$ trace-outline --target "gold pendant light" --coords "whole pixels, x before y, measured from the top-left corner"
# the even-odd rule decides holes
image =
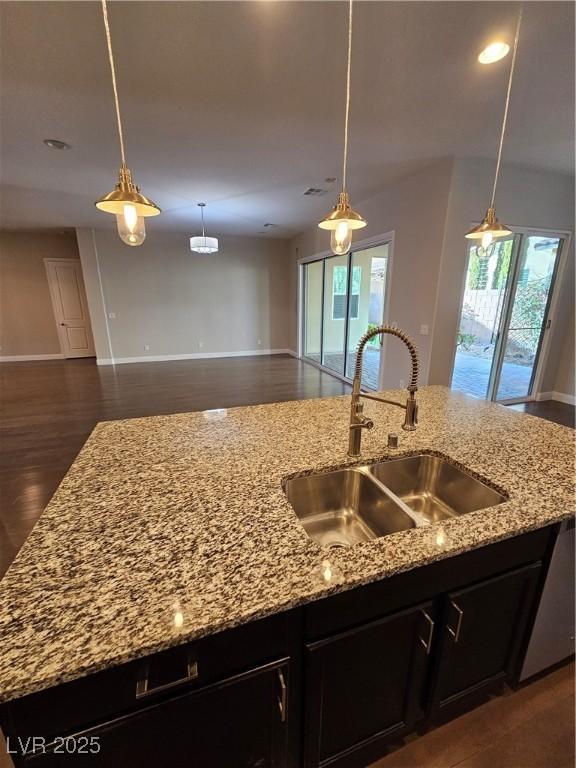
[[[495,239],[513,234],[511,229],[498,221],[495,209],[495,198],[500,169],[502,152],[508,116],[512,83],[515,66],[523,8],[521,4],[518,16],[507,90],[496,167],[495,175],[490,205],[481,223],[468,232],[465,237],[472,240],[480,240],[480,247],[485,251],[489,248]]]
[[[160,214],[161,210],[155,203],[141,193],[139,189],[133,182],[130,169],[126,166],[124,143],[120,110],[107,9],[106,0],[102,0],[102,7],[107,43],[116,112],[121,158],[121,164],[118,183],[112,191],[98,200],[95,204],[98,209],[116,216],[118,233],[123,242],[131,246],[137,246],[142,244],[146,236],[144,218]]]
[[[342,187],[337,203],[333,210],[318,224],[319,228],[331,231],[331,248],[333,253],[337,255],[346,254],[350,248],[353,230],[365,227],[367,222],[360,214],[352,209],[346,187],[349,118],[350,107],[352,34],[353,8],[353,0],[349,0],[348,49],[344,140]]]

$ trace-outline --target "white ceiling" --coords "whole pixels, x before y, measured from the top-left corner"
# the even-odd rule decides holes
[[[270,235],[285,238],[311,225],[333,205],[337,184],[324,197],[302,197],[307,186],[329,187],[323,179],[341,174],[341,162],[347,4],[343,2],[110,2],[109,11],[127,143],[127,159],[137,182],[165,211],[148,226],[190,232],[197,230],[197,201],[204,200],[209,231],[214,234],[257,234],[266,221],[281,225]],[[356,2],[355,10],[349,188],[356,201],[368,197],[390,181],[437,158],[451,155],[495,158],[509,59],[487,67],[477,63],[476,54],[495,35],[511,41],[518,4],[505,2]],[[109,71],[99,2],[3,2],[0,7],[2,60],[2,224],[5,228],[107,226],[113,222],[93,207],[94,200],[114,186],[119,161]],[[504,160],[556,171],[574,172],[574,5],[570,2],[526,2]],[[72,144],[71,152],[46,149],[43,138],[60,138]]]

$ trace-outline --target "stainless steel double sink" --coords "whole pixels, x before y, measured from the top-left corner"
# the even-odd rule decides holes
[[[506,501],[506,497],[446,459],[433,455],[421,454],[319,474],[298,477],[288,480],[285,485],[286,495],[307,534],[323,546],[344,547],[413,528],[424,526],[459,515],[494,506]]]

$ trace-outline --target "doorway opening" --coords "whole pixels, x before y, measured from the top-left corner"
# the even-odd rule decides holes
[[[468,252],[468,263],[458,331],[451,388],[476,397],[504,403],[520,402],[531,399],[536,392],[546,334],[550,325],[549,316],[561,256],[567,236],[527,231],[497,240],[485,255],[477,245],[470,245]]]
[[[358,341],[367,330],[385,322],[387,278],[390,253],[390,243],[383,243],[375,246],[360,248],[342,256],[328,256],[302,264],[302,351],[304,358],[345,380],[352,380]],[[375,338],[367,346],[365,352],[362,384],[367,389],[378,390],[380,386],[383,357],[380,338]]]

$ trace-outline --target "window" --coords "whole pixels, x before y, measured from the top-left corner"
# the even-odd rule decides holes
[[[343,319],[346,317],[346,310],[347,278],[348,268],[344,265],[340,265],[333,268],[333,303],[332,320]],[[352,281],[350,303],[350,318],[354,319],[358,318],[358,312],[361,281],[361,274],[362,268],[359,266],[354,266],[352,270]]]

